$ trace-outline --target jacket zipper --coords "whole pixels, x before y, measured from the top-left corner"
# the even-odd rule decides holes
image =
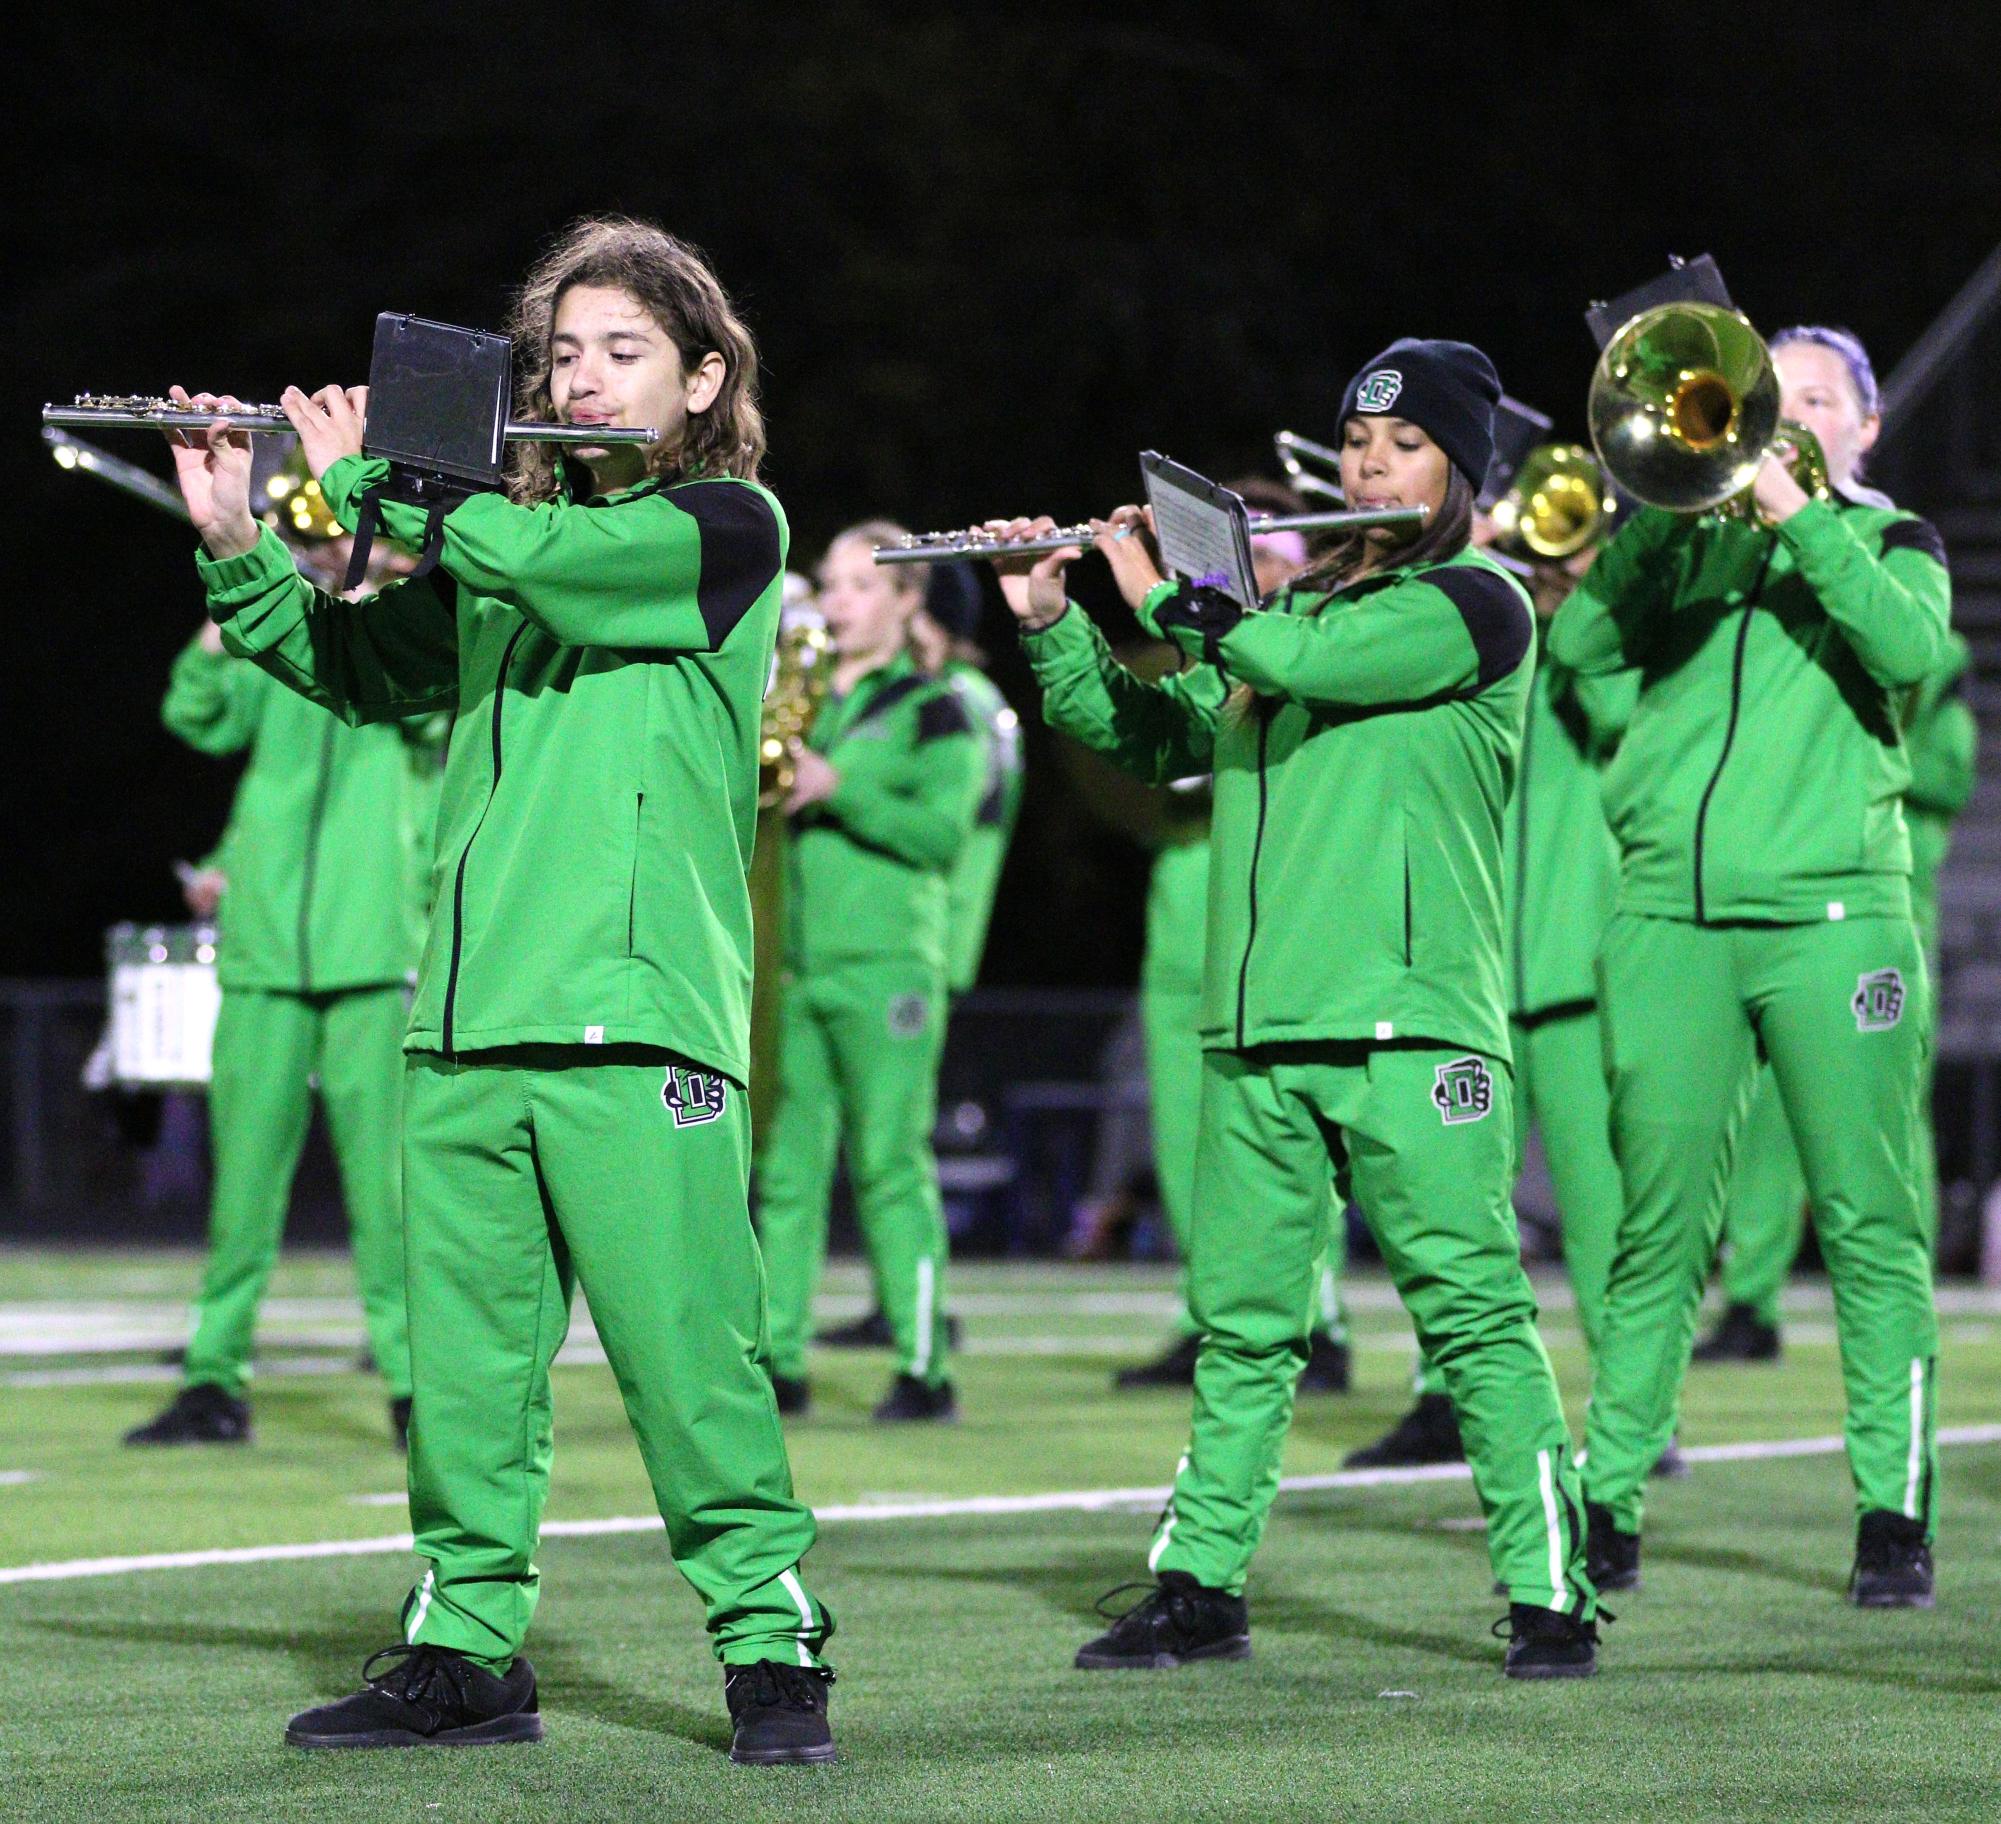
[[[1539,676],[1531,682],[1531,699],[1524,725],[1520,767],[1515,787],[1517,808],[1517,855],[1513,928],[1513,954],[1515,981],[1515,1009],[1524,1009],[1526,1004],[1525,934],[1526,914],[1525,894],[1528,869],[1528,801],[1534,725],[1537,707],[1533,693],[1542,686]]]
[[[463,950],[464,925],[463,905],[466,870],[470,852],[497,793],[502,764],[502,711],[506,681],[513,652],[528,628],[525,621],[515,631],[504,650],[494,687],[491,733],[492,747],[492,780],[488,800],[462,850],[455,875],[451,956],[442,1014],[442,1041],[445,1058],[455,1061],[454,1028],[456,995]]]
[[[1707,924],[1706,898],[1704,888],[1704,849],[1708,809],[1731,753],[1740,714],[1744,657],[1752,614],[1759,599],[1778,542],[1774,533],[1753,586],[1743,605],[1739,631],[1733,655],[1730,705],[1723,744],[1716,766],[1699,802],[1694,835],[1693,878],[1696,923]]]
[[[1265,699],[1258,699],[1258,811],[1248,889],[1249,922],[1240,968],[1237,1020],[1237,1049],[1246,1047],[1248,971],[1258,923],[1257,877],[1268,804],[1267,751],[1271,708]]]
[[[336,729],[330,714],[323,734],[320,769],[308,822],[302,879],[299,921],[300,978],[303,993],[312,993],[310,928],[312,905],[316,884],[319,842],[331,786]]]

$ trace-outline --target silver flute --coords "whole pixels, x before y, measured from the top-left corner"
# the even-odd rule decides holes
[[[913,535],[894,544],[875,547],[873,555],[877,564],[977,561],[1009,556],[1044,554],[1077,545],[1089,550],[1094,536],[1089,524],[1056,529],[1050,533],[1018,541],[1000,541],[981,529]],[[1330,511],[1292,515],[1252,515],[1248,526],[1252,537],[1287,531],[1362,530],[1385,528],[1416,532],[1425,524],[1430,509],[1422,506],[1408,508]]]
[[[279,404],[258,403],[231,410],[204,410],[184,406],[163,397],[144,395],[96,395],[78,394],[71,406],[44,405],[41,416],[43,426],[108,429],[204,429],[221,419],[234,430],[256,434],[291,433],[293,428]],[[657,428],[508,421],[503,430],[506,441],[599,446],[654,443],[660,440]]]

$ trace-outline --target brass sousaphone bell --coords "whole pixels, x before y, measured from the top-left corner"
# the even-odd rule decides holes
[[[1816,439],[1805,427],[1781,419],[1779,378],[1768,348],[1743,314],[1720,305],[1670,302],[1634,316],[1605,344],[1589,389],[1587,415],[1592,442],[1612,482],[1642,503],[1674,512],[1747,515],[1758,466],[1776,443],[1792,446],[1788,467],[1809,494],[1823,498],[1829,493],[1825,462]]]

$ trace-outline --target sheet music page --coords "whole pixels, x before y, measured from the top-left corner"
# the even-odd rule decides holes
[[[1199,585],[1216,588],[1250,609],[1259,602],[1250,556],[1246,516],[1241,500],[1193,471],[1148,451],[1142,455],[1142,470],[1164,567],[1172,574]]]

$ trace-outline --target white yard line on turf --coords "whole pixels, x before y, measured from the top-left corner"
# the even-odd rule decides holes
[[[0,1585],[83,1579],[152,1571],[412,1552],[413,1536],[405,1533],[392,1536],[61,1561],[0,1568]],[[1098,1511],[1159,1506],[1172,1491],[1159,1487],[1067,1491],[1021,1496],[983,1496],[832,1505],[814,1510],[820,1524]],[[1278,1488],[1286,1493],[1410,1485],[1469,1479],[1470,1472],[1463,1463],[1412,1468],[1344,1471],[1282,1479]],[[1684,1448],[1689,1463],[1738,1462],[1840,1454],[1846,1448],[1843,1437],[1825,1436]],[[659,1531],[662,1524],[656,1515],[545,1522],[542,1538],[598,1537]],[[2001,1443],[2001,1424],[1941,1429],[1936,1436],[1940,1448]]]

